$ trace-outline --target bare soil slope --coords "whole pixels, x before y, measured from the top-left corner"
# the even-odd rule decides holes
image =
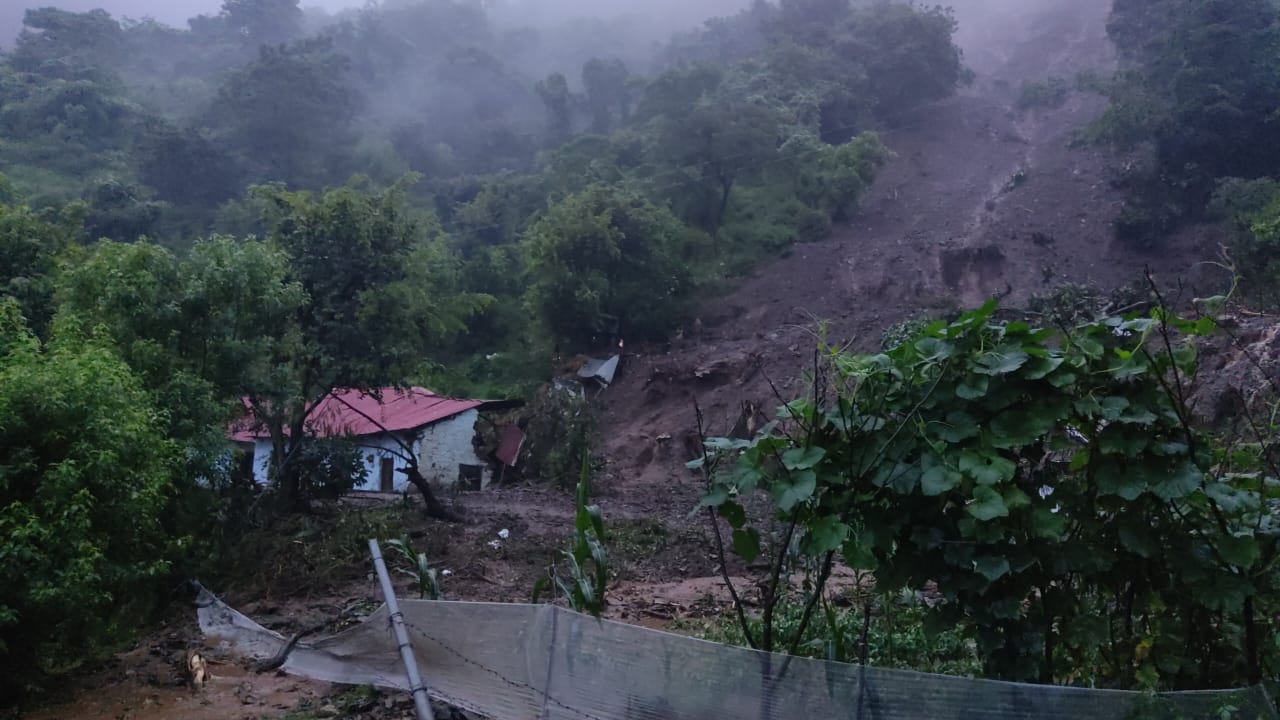
[[[973,0],[960,8],[958,37],[978,77],[959,96],[923,109],[881,137],[896,154],[863,200],[861,215],[823,241],[799,246],[703,309],[698,323],[666,346],[645,348],[626,358],[619,380],[600,397],[604,453],[610,464],[608,491],[615,506],[644,507],[676,519],[696,503],[698,479],[683,468],[696,449],[694,402],[700,403],[712,434],[727,434],[742,418],[744,402],[770,412],[778,403],[774,388],[786,397],[811,359],[820,320],[829,342],[871,350],[889,325],[925,310],[975,305],[995,295],[1014,305],[1066,281],[1112,288],[1132,282],[1147,266],[1160,278],[1187,278],[1216,245],[1204,230],[1185,233],[1155,255],[1135,251],[1113,240],[1112,224],[1122,206],[1122,193],[1113,186],[1105,152],[1072,144],[1073,136],[1106,108],[1103,98],[1073,91],[1061,107],[1015,110],[1021,84],[1057,76],[1073,84],[1079,71],[1110,69],[1113,52],[1105,33],[1109,1],[1027,2],[1014,14],[993,15],[994,4]]]

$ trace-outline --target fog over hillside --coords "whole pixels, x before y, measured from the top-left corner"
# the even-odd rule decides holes
[[[710,17],[734,13],[749,4],[747,0],[701,0],[697,3],[678,0],[599,0],[595,2],[584,0],[470,0],[497,16],[503,17],[511,24],[539,26],[555,25],[571,20],[589,18],[643,17],[647,26],[659,26],[668,31],[688,28]],[[8,0],[0,4],[0,43],[7,47],[21,30],[23,14],[28,9],[50,6],[80,12],[103,8],[114,17],[137,19],[151,17],[167,25],[182,28],[188,19],[201,14],[211,15],[219,13],[222,0]],[[391,5],[406,4],[397,0],[367,0],[306,0],[300,4],[304,9],[331,13],[379,4]]]

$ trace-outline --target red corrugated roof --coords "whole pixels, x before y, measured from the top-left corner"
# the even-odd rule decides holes
[[[414,429],[446,419],[480,406],[483,401],[450,398],[439,396],[424,388],[415,387],[404,390],[389,387],[370,392],[353,389],[338,389],[320,401],[310,414],[307,425],[310,432],[319,437],[335,437],[349,435],[369,435],[389,431],[402,431]],[[233,426],[231,436],[236,442],[250,442],[267,435],[255,426],[251,417]]]

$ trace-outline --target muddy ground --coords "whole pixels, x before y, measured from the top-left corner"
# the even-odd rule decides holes
[[[1191,228],[1154,256],[1115,243],[1110,226],[1121,208],[1122,194],[1113,184],[1115,159],[1072,143],[1074,134],[1103,111],[1102,98],[1073,91],[1061,107],[1016,111],[1016,96],[1023,82],[1110,68],[1112,53],[1105,36],[1106,1],[1027,2],[1020,13],[995,21],[980,0],[961,5],[959,38],[977,78],[962,94],[903,119],[882,138],[896,154],[864,199],[861,213],[823,241],[799,245],[743,282],[734,292],[704,304],[698,322],[669,343],[630,351],[615,384],[597,397],[605,468],[596,493],[613,533],[610,544],[617,567],[610,616],[660,628],[715,617],[726,603],[704,518],[689,515],[699,498],[700,478],[683,467],[696,445],[694,404],[703,409],[710,434],[726,434],[742,421],[744,402],[767,412],[799,384],[823,321],[828,343],[874,348],[886,326],[919,313],[970,305],[998,295],[1015,304],[1064,282],[1089,283],[1105,288],[1125,285],[1148,266],[1162,280],[1182,279],[1201,286],[1216,280],[1196,266],[1217,248],[1213,229]],[[181,686],[174,657],[199,640],[192,611],[178,608],[167,625],[67,691],[64,698],[31,718],[133,718],[410,717],[411,708],[403,699],[366,695],[272,673],[257,675],[231,657],[213,667],[214,679],[199,693]],[[551,557],[564,546],[572,523],[572,498],[561,490],[517,488],[458,497],[468,522],[459,526],[412,520],[409,528],[442,570],[447,598],[524,602]],[[343,606],[376,600],[374,578],[358,567],[349,575],[314,587],[269,581],[263,586],[229,590],[227,601],[285,634]],[[492,547],[503,528],[511,537]]]

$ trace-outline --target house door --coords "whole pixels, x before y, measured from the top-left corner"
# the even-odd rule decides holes
[[[384,493],[389,493],[394,492],[394,459],[385,457],[381,459],[380,474],[380,491]]]

